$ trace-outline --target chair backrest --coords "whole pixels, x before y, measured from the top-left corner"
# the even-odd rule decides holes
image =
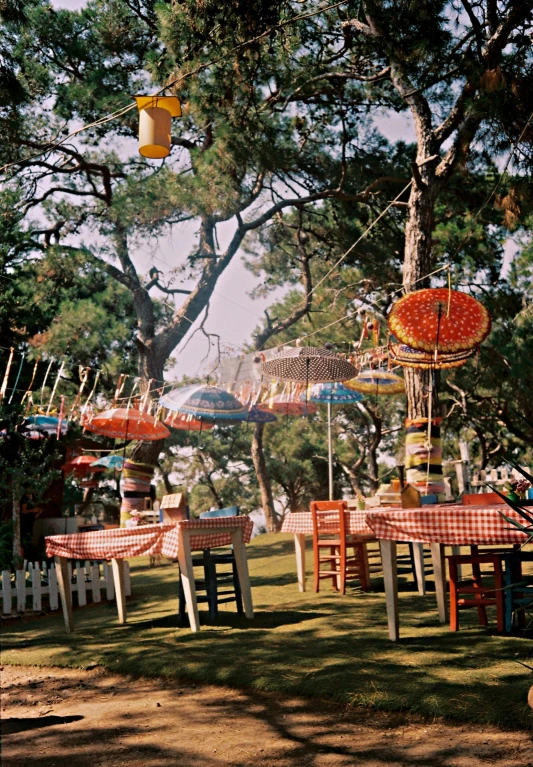
[[[313,528],[313,539],[316,540],[322,535],[336,535],[343,539],[346,537],[346,526],[345,515],[348,507],[346,501],[311,501],[311,509]]]
[[[221,509],[217,509],[201,513],[199,516],[200,519],[210,518],[225,517],[230,517],[239,516],[239,508],[236,506],[232,506],[224,508]]]
[[[470,494],[466,494],[462,496],[462,505],[471,506],[482,506],[498,504],[505,504],[504,500],[494,492],[488,492],[490,493]]]

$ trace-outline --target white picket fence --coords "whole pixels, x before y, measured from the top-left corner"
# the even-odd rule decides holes
[[[28,563],[25,569],[16,571],[14,575],[8,571],[2,571],[1,577],[0,594],[3,615],[12,615],[13,613],[38,612],[42,611],[43,596],[48,596],[48,610],[53,611],[60,609],[59,595],[55,563],[48,567],[44,562],[41,568],[37,563]],[[106,562],[76,561],[68,563],[69,577],[72,593],[77,595],[77,605],[86,606],[90,595],[93,603],[102,602],[102,591],[105,599],[111,601],[115,596],[112,568]],[[125,596],[131,596],[131,582],[128,562],[125,560]]]

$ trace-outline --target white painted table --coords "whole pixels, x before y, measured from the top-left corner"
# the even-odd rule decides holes
[[[47,537],[46,542],[47,554],[56,558],[58,582],[66,630],[73,632],[72,597],[68,572],[68,559],[111,559],[119,621],[124,624],[127,618],[124,582],[124,560],[138,556],[162,554],[179,561],[191,629],[194,633],[200,629],[191,551],[208,549],[233,544],[246,618],[252,619],[254,615],[245,544],[250,540],[253,527],[253,521],[248,516],[194,520],[183,520],[176,524],[161,524]]]
[[[434,574],[439,621],[444,624],[447,620],[447,583],[444,552],[445,545],[454,547],[465,545],[493,545],[526,543],[527,536],[504,520],[499,512],[503,510],[507,517],[520,521],[520,517],[507,506],[490,506],[484,507],[441,504],[414,509],[388,509],[372,510],[367,513],[367,522],[380,542],[384,577],[389,636],[394,642],[399,639],[398,584],[397,575],[397,542],[410,541],[421,544],[426,543],[430,545]]]

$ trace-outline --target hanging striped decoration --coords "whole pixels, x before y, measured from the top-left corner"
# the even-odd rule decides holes
[[[432,419],[430,432],[428,434],[428,419],[421,418],[414,420],[406,419],[406,448],[405,463],[407,483],[412,485],[424,495],[433,493],[440,494],[445,493],[445,487],[443,479],[441,433],[440,428],[441,418]]]
[[[150,487],[155,468],[153,465],[135,462],[129,459],[124,462],[120,481],[122,500],[120,511],[120,523],[121,527],[125,527],[128,520],[132,518],[132,512],[144,510],[144,499],[150,496]]]
[[[475,349],[453,353],[432,353],[425,351],[414,349],[405,344],[395,343],[391,342],[389,345],[389,353],[391,360],[404,367],[420,369],[450,369],[464,365],[475,352]]]

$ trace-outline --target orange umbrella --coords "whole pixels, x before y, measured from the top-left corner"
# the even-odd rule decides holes
[[[178,412],[171,412],[165,420],[165,424],[171,427],[179,430],[194,431],[205,431],[214,428],[214,423],[205,422],[205,421],[188,416]]]
[[[92,465],[96,459],[94,456],[86,455],[78,456],[65,463],[61,468],[66,474],[73,473],[78,477],[84,477],[86,474],[100,472],[106,470],[102,467],[93,467]]]
[[[401,343],[406,344],[413,349],[434,353],[455,353],[472,349],[482,342],[487,337],[491,327],[490,317],[485,307],[478,301],[468,294],[446,288],[420,290],[406,295],[394,304],[390,313],[388,322],[390,331]]]
[[[287,416],[300,416],[313,414],[318,411],[318,407],[310,402],[305,403],[299,399],[295,399],[286,395],[281,394],[274,397],[271,402],[269,400],[256,406],[258,411],[265,412],[269,412]]]
[[[89,431],[113,438],[132,439],[154,441],[168,437],[170,433],[166,426],[150,415],[133,408],[115,408],[99,413],[82,424]]]

